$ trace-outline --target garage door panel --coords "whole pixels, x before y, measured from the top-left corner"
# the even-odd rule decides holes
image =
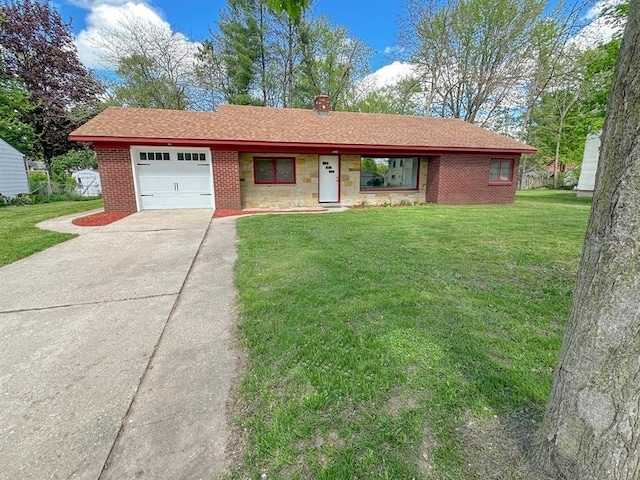
[[[186,191],[194,193],[209,193],[210,189],[210,183],[208,178],[196,177],[181,177],[176,181],[178,193]]]
[[[211,194],[184,194],[179,196],[164,194],[151,194],[141,196],[143,207],[143,209],[174,209],[197,208],[211,208]]]
[[[138,184],[142,209],[200,208],[213,208],[213,203],[211,169],[209,155],[199,152],[191,152],[188,157],[184,151],[180,151],[182,160],[178,157],[179,153],[174,150],[167,152],[155,149],[152,155],[149,151],[145,152],[146,161],[141,158],[136,164]],[[136,159],[140,157],[140,153],[134,153]],[[155,160],[159,152],[161,161]],[[169,161],[165,154],[169,152]],[[191,162],[185,158],[192,158]]]

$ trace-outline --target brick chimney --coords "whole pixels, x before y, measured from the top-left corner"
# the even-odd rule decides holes
[[[317,114],[324,115],[328,115],[330,111],[330,101],[328,95],[324,95],[320,94],[321,95],[316,95],[313,101],[313,109]]]

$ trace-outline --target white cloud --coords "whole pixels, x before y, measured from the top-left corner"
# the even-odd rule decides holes
[[[577,46],[579,49],[584,50],[606,43],[612,39],[616,33],[620,33],[622,27],[611,24],[607,19],[601,17],[602,12],[606,8],[620,3],[620,0],[604,0],[597,3],[588,10],[583,19],[588,23],[570,40],[570,44]]]
[[[372,90],[394,85],[398,83],[400,80],[416,76],[417,72],[416,66],[410,63],[397,61],[385,66],[368,75],[363,79],[362,83]]]
[[[102,59],[100,45],[105,43],[102,38],[102,33],[106,30],[117,31],[120,25],[124,23],[140,22],[155,25],[172,33],[171,25],[162,18],[161,13],[150,4],[143,1],[119,0],[67,0],[71,3],[88,11],[86,18],[86,27],[76,36],[76,44],[80,60],[89,68],[96,69],[108,69],[109,65]],[[184,41],[191,44],[184,35],[179,34]]]
[[[404,52],[405,48],[400,46],[394,45],[392,46],[387,46],[382,52],[386,55],[396,55]]]
[[[129,0],[104,0],[100,1],[96,0],[67,0],[67,4],[68,3],[77,7],[82,8],[88,10],[92,9],[95,5],[100,4],[121,5],[126,4]]]

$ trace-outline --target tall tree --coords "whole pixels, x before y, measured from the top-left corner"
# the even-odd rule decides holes
[[[194,101],[199,109],[208,110],[215,110],[218,105],[225,102],[230,103],[234,103],[228,101],[228,93],[231,89],[230,85],[230,81],[220,48],[214,39],[207,39],[199,46],[195,56],[194,70],[198,94]]]
[[[640,114],[640,48],[640,2],[632,0],[607,110],[593,202],[578,275],[552,390],[534,452],[540,464],[561,478],[586,480],[605,479],[634,479],[640,477],[640,408],[640,361],[640,313],[640,254],[638,241],[640,229]]]
[[[218,32],[214,32],[211,40],[207,41],[199,51],[199,59],[202,65],[219,64],[223,66],[225,77],[221,78],[222,82],[218,86],[226,102],[234,104],[258,104],[267,105],[269,95],[265,82],[257,82],[256,79],[262,71],[261,77],[266,80],[267,56],[268,52],[265,43],[265,35],[266,15],[264,2],[257,0],[229,0],[225,11],[221,12],[220,19],[218,23]],[[256,90],[260,92],[260,98],[256,98],[254,94]],[[263,83],[260,87],[256,89],[257,83]]]
[[[69,23],[64,22],[57,11],[49,3],[32,0],[4,0],[0,7],[0,55],[6,75],[19,78],[29,93],[32,102],[36,108],[24,114],[22,120],[33,127],[39,139],[36,149],[42,152],[47,160],[56,155],[66,152],[71,146],[67,138],[69,132],[86,119],[70,113],[75,110],[93,114],[97,111],[97,96],[102,90],[100,85],[90,72],[79,61]],[[85,108],[92,104],[96,108]]]
[[[334,107],[343,108],[347,105],[346,97],[355,80],[362,77],[368,70],[369,48],[360,40],[348,35],[346,29],[331,25],[326,19],[309,20],[304,17],[304,11],[296,18],[272,11],[267,0],[229,0],[227,8],[221,15],[217,32],[212,32],[212,38],[204,42],[197,55],[199,78],[213,96],[219,95],[228,103],[258,105],[276,107],[308,106],[312,98],[320,92],[330,95]]]
[[[534,38],[539,19],[545,5],[544,0],[410,0],[407,9],[407,40],[412,51],[412,60],[420,69],[432,97],[427,102],[427,113],[463,119],[472,123],[487,125],[504,104],[510,100],[514,90],[524,85],[533,55]]]
[[[423,87],[419,79],[412,77],[407,77],[399,80],[397,83],[379,88],[365,87],[366,92],[363,96],[359,95],[352,101],[348,105],[347,109],[351,111],[356,111],[366,113],[381,113],[405,115],[419,115],[423,113]]]
[[[112,102],[124,106],[169,109],[184,109],[191,106],[190,90],[193,86],[193,59],[195,49],[182,34],[172,32],[168,25],[154,23],[137,19],[125,19],[112,28],[103,28],[96,46],[100,48],[103,59],[114,68],[118,78],[112,88]]]
[[[271,71],[262,72],[277,79],[274,86],[277,97],[276,103],[282,107],[294,107],[295,95],[300,82],[299,74],[303,57],[302,33],[308,23],[302,18],[293,19],[287,15],[275,14],[269,36],[270,40],[266,47],[272,52],[273,63]],[[263,76],[260,83],[265,83]]]
[[[583,60],[583,56],[577,49],[565,51],[563,59],[556,62],[556,71],[547,91],[543,93],[537,105],[532,108],[529,139],[535,143],[541,153],[547,153],[554,161],[554,171],[553,184],[554,188],[558,188],[560,163],[580,162],[584,143],[584,139],[588,131],[586,117],[581,111],[582,105],[596,87],[593,81],[595,77],[587,78],[587,66]],[[573,151],[573,155],[567,155]]]
[[[301,43],[303,55],[298,88],[299,106],[309,106],[309,100],[319,93],[328,95],[334,109],[346,109],[352,97],[351,91],[356,81],[361,80],[369,71],[369,59],[371,55],[371,48],[360,39],[350,36],[346,28],[331,25],[325,17],[312,22],[306,22],[302,30],[302,39]]]
[[[589,130],[593,132],[601,130],[603,126],[606,108],[616,62],[621,43],[621,38],[615,38],[605,44],[597,46],[584,52],[580,60],[586,67],[585,76],[585,80],[593,85],[586,98],[581,106],[582,114],[588,119],[589,125]]]

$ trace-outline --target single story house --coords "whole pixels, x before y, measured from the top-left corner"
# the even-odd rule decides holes
[[[30,193],[25,159],[22,153],[5,141],[0,138],[0,194],[10,198],[22,193]]]
[[[484,204],[513,202],[517,183],[518,164],[521,154],[536,152],[531,147],[460,120],[439,118],[330,111],[328,96],[318,95],[311,109],[294,109],[223,105],[215,112],[179,111],[110,107],[71,133],[70,140],[93,143],[97,153],[105,211],[137,211],[145,209],[182,208],[256,209],[353,205],[366,200],[369,204],[411,202],[430,202],[444,204]],[[381,168],[378,181],[362,181],[360,173],[373,163]]]
[[[597,132],[599,133],[587,135],[581,171],[577,188],[577,197],[592,197],[595,185],[596,174],[598,165],[601,143],[601,136],[602,132]]]

